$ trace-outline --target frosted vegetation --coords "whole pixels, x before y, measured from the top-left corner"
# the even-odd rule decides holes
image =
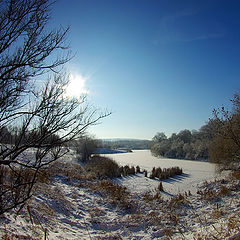
[[[172,137],[167,138],[164,133],[157,133],[153,138],[151,149],[152,153],[156,156],[161,156],[173,158],[198,159],[207,159],[213,162],[218,163],[220,168],[225,169],[238,169],[240,160],[240,97],[239,93],[236,93],[231,101],[232,103],[232,111],[228,110],[223,107],[220,109],[213,109],[213,118],[208,121],[207,124],[201,127],[199,131],[193,131],[185,130],[181,131],[177,134],[172,134]]]
[[[211,128],[210,123],[202,127],[201,127],[199,131],[182,130],[177,134],[173,134],[168,139],[163,132],[156,134],[153,138],[151,149],[152,153],[156,156],[161,156],[171,158],[180,158],[198,160],[205,160],[209,158],[209,144],[212,138],[213,133]]]
[[[5,240],[26,239],[176,239],[239,239],[240,179],[239,167],[240,155],[240,94],[235,94],[232,101],[233,107],[231,111],[224,109],[214,110],[212,119],[198,131],[192,132],[185,130],[168,138],[162,133],[156,134],[151,143],[151,150],[154,155],[162,158],[152,157],[149,151],[141,151],[112,155],[115,160],[105,156],[92,156],[99,141],[86,136],[88,127],[96,124],[112,113],[99,111],[86,102],[86,97],[74,98],[66,96],[66,88],[68,84],[68,76],[63,70],[64,65],[72,58],[66,40],[69,28],[61,28],[52,30],[47,27],[53,2],[49,0],[19,1],[6,0],[1,2],[0,11],[0,148],[0,237]],[[215,175],[215,165],[221,170],[228,169],[230,174]],[[184,158],[191,159],[209,159],[211,163],[179,160]],[[134,142],[134,146],[139,148],[148,145],[149,141]],[[40,85],[38,79],[45,79]]]
[[[211,163],[198,161],[191,161],[187,160],[173,159],[159,158],[152,156],[149,150],[137,150],[132,153],[103,155],[114,159],[118,163],[123,166],[127,165],[132,166],[139,166],[141,170],[146,170],[148,174],[148,177],[150,177],[153,168],[170,168],[176,166],[182,169],[183,174],[171,179],[163,181],[163,184],[165,191],[164,195],[174,195],[180,192],[190,191],[196,193],[199,183],[206,180],[213,179],[218,175],[215,170],[216,170],[216,165]],[[156,188],[159,182],[157,178],[154,180],[147,178],[143,178],[137,182],[138,186],[134,185],[136,184],[135,179],[131,178],[125,179],[119,179],[115,181],[122,184],[130,189],[134,192],[138,192],[145,191]]]
[[[201,179],[197,179],[197,165],[210,164],[195,161],[188,165],[188,161],[174,160],[181,161],[184,171],[188,171],[188,176],[176,177],[162,181],[162,189],[159,179],[146,178],[143,172],[138,173],[124,177],[111,179],[110,178],[100,179],[97,173],[101,168],[90,170],[78,162],[74,152],[70,152],[63,158],[42,169],[39,173],[38,182],[34,185],[31,198],[20,208],[13,209],[1,216],[0,235],[3,239],[94,239],[175,239],[229,239],[238,236],[239,228],[239,208],[240,204],[239,193],[239,184],[240,176],[237,172],[217,178],[206,174],[207,181],[200,182],[204,179],[202,172]],[[127,153],[122,163],[126,164],[128,158],[132,165],[134,162]],[[153,158],[147,160],[151,166],[156,165],[157,159]],[[192,183],[197,192],[188,188]],[[181,189],[176,186],[177,182],[181,185]],[[136,157],[140,152],[131,154]],[[149,152],[145,152],[145,156],[150,156]],[[30,157],[35,152],[28,152]],[[205,168],[200,166],[199,172]],[[205,171],[210,171],[206,165]],[[111,159],[107,163],[110,165]]]

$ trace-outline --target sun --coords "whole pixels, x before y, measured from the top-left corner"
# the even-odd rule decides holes
[[[88,77],[85,77],[80,74],[75,74],[71,73],[69,76],[69,82],[66,88],[66,94],[68,97],[72,97],[79,98],[83,95],[89,94],[89,92],[86,88],[85,86],[86,82],[88,79]]]

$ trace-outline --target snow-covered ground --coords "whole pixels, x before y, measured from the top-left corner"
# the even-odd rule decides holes
[[[156,159],[151,157],[147,151],[140,151],[133,153],[120,154],[122,159],[115,159],[119,155],[110,156],[122,164],[138,165],[143,169],[151,170],[153,166],[168,167],[177,166],[182,167],[185,175],[162,182],[165,192],[161,193],[155,190],[159,182],[144,177],[142,173],[136,175],[113,180],[126,188],[119,187],[106,180],[98,180],[88,173],[77,164],[73,152],[47,170],[55,177],[37,185],[34,190],[34,195],[19,212],[13,211],[4,214],[0,219],[0,226],[2,239],[45,239],[71,239],[150,239],[228,239],[239,234],[240,224],[240,200],[239,196],[240,184],[239,179],[222,177],[217,180],[214,170],[214,165],[208,163],[177,160]],[[140,161],[140,155],[145,159]]]
[[[121,165],[124,166],[124,165],[135,166],[139,165],[141,170],[146,169],[150,173],[153,167],[169,168],[177,166],[183,169],[183,174],[174,178],[163,181],[163,186],[165,190],[165,196],[172,196],[186,191],[190,191],[195,194],[200,183],[206,180],[206,181],[221,177],[221,175],[216,173],[216,165],[208,162],[198,161],[185,160],[173,159],[159,158],[152,156],[149,150],[136,150],[131,153],[119,154],[106,154],[103,156],[109,157],[113,159]],[[123,178],[117,179],[116,182],[129,188],[133,192],[141,193],[151,188],[156,188],[160,181],[146,178],[142,175],[138,176],[131,176]]]

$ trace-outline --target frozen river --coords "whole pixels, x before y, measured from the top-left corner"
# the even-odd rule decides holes
[[[136,150],[131,153],[111,154],[107,154],[103,155],[113,159],[121,165],[137,166],[138,165],[140,166],[141,170],[145,169],[149,172],[155,167],[168,168],[177,166],[183,169],[183,175],[170,179],[163,181],[163,185],[166,191],[166,194],[176,194],[180,192],[184,192],[189,190],[193,193],[197,192],[196,191],[196,187],[202,182],[206,180],[209,181],[220,176],[215,172],[216,165],[208,162],[195,161],[161,158],[154,157],[149,150]],[[143,174],[133,177],[128,177],[117,180],[119,183],[126,186],[133,191],[139,192],[140,191],[145,191],[153,188],[157,186],[159,181],[157,180],[152,180],[148,178],[144,178]]]

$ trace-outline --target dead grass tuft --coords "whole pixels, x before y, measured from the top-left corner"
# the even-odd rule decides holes
[[[160,191],[164,191],[163,186],[161,181],[158,185],[157,189]]]
[[[211,201],[218,201],[219,199],[217,192],[215,190],[205,189],[203,190],[198,190],[197,193],[198,194],[200,195],[202,200]]]
[[[230,175],[231,178],[236,180],[240,180],[240,170],[236,171],[232,171]]]
[[[89,210],[89,215],[90,213],[91,218],[103,216],[107,213],[104,211],[104,210],[97,207],[94,208]]]
[[[99,240],[121,240],[122,238],[120,234],[118,233],[114,233],[116,234],[107,234],[103,236],[98,236],[94,239]]]
[[[171,199],[168,204],[167,207],[171,209],[176,209],[180,207],[184,204],[187,204],[188,202],[185,197],[185,196],[179,193],[176,197],[171,198]]]
[[[149,202],[153,201],[158,200],[162,201],[163,199],[159,190],[158,190],[154,192],[148,191],[149,192],[145,192],[142,196],[142,199],[147,202]]]
[[[94,190],[105,196],[109,198],[114,205],[122,207],[127,210],[131,212],[131,213],[135,212],[137,208],[137,204],[131,199],[131,195],[130,192],[128,192],[126,187],[121,186],[117,184],[115,184],[108,180],[102,180],[90,186],[93,190]]]
[[[218,194],[220,196],[225,196],[230,194],[231,192],[229,188],[225,186],[221,186]]]

